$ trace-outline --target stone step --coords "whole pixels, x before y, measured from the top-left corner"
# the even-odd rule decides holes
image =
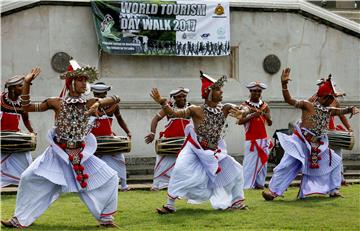
[[[340,16],[356,22],[359,23],[360,19],[360,10],[358,9],[354,9],[356,10],[331,10],[331,12],[336,14]]]
[[[129,184],[134,183],[151,183],[153,179],[153,175],[129,175],[127,180]],[[359,179],[360,181],[360,170],[347,170],[344,172],[344,176],[346,180],[355,179]],[[266,179],[268,182],[271,178],[273,174],[273,172],[269,172],[267,175]],[[301,174],[300,174],[294,179],[296,180],[300,180],[301,178]]]
[[[149,183],[151,184],[153,180],[153,176],[152,174],[150,175],[129,175],[127,179],[127,183],[129,184],[142,183]]]
[[[127,162],[127,171],[129,175],[152,175],[153,173],[153,171],[154,165],[149,164],[131,165],[130,166]],[[344,167],[344,168],[346,171],[351,170],[360,170],[360,160],[352,160],[346,159],[343,161]],[[273,164],[268,164],[268,172],[272,172],[275,167],[275,165]],[[242,163],[241,160],[240,163]],[[353,157],[356,158],[358,157]]]
[[[336,14],[338,14],[344,17],[350,17],[359,18],[360,16],[360,10],[332,10],[330,11]]]
[[[342,158],[344,159],[342,160],[360,160],[360,154],[355,154],[352,153],[348,154],[343,154]]]
[[[140,183],[142,184],[136,183],[138,184],[128,184],[130,189],[133,190],[150,190],[151,186],[151,184],[149,183]],[[2,196],[3,195],[15,195],[17,192],[17,187],[15,186],[11,186],[9,187],[1,188],[0,192]],[[360,184],[360,179],[351,179],[347,180],[348,185],[356,184]],[[300,182],[299,180],[295,180],[290,184],[290,188],[291,187],[299,186]],[[269,184],[268,180],[265,184],[266,187],[268,187],[268,182]],[[120,192],[120,188],[119,186],[119,190]]]
[[[150,165],[154,166],[156,161],[156,158],[154,157],[143,157],[125,156],[127,166],[133,166]],[[343,154],[343,160],[359,160],[360,162],[360,153],[346,153],[348,154]],[[242,163],[243,159],[243,158],[242,154],[241,156],[233,156],[238,162]]]
[[[347,170],[360,170],[360,160],[345,160],[343,161],[344,169]]]

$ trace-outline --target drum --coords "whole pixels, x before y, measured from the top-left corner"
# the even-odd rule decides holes
[[[131,150],[131,141],[128,137],[124,136],[98,136],[96,137],[97,141],[97,149],[95,153],[95,154],[99,154],[104,155],[109,154],[109,155],[117,153],[129,153]]]
[[[342,149],[351,150],[352,150],[354,145],[355,141],[354,133],[353,133],[342,131],[329,130],[327,133],[329,141],[329,145],[338,147]]]
[[[291,129],[277,129],[273,135],[274,141],[274,146],[271,150],[269,154],[269,157],[268,162],[273,164],[278,165],[280,162],[284,154],[284,150],[281,145],[279,141],[277,136],[277,132],[283,133],[289,135],[293,134]]]
[[[177,155],[181,148],[184,142],[185,138],[183,137],[175,137],[173,138],[164,138],[156,140],[155,146],[155,150],[158,155]]]
[[[19,152],[23,152],[34,151],[36,148],[36,136],[33,134],[29,134],[17,132],[13,132],[1,131],[0,133],[1,147],[1,151],[5,153]]]

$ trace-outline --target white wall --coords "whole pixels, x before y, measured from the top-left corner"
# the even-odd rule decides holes
[[[102,80],[113,85],[112,94],[118,94],[122,99],[121,106],[123,116],[133,134],[133,147],[131,155],[146,156],[154,156],[154,145],[145,145],[143,138],[150,128],[150,121],[159,108],[150,99],[149,92],[152,87],[158,87],[165,96],[174,87],[182,86],[190,88],[189,101],[197,103],[201,102],[200,91],[199,68],[212,75],[217,76],[224,74],[232,77],[224,88],[224,102],[240,103],[249,96],[244,84],[254,80],[261,80],[270,87],[263,94],[263,99],[270,102],[274,124],[268,131],[270,137],[275,129],[287,127],[288,122],[300,117],[299,111],[289,107],[281,102],[280,72],[274,75],[266,74],[262,67],[263,59],[269,54],[276,54],[282,62],[281,68],[291,66],[293,81],[289,84],[292,95],[298,98],[307,98],[313,94],[316,88],[315,81],[320,78],[332,73],[339,87],[349,94],[343,99],[344,105],[355,104],[360,105],[360,67],[359,63],[360,39],[294,13],[235,11],[231,11],[231,42],[239,59],[235,62],[239,72],[235,76],[231,75],[231,57],[203,57],[155,57],[113,56],[102,53],[100,59],[90,8],[81,6],[48,6],[42,5],[1,17],[2,63],[1,73],[2,77],[1,84],[10,76],[30,71],[33,66],[42,67],[42,73],[32,86],[32,100],[42,100],[51,96],[57,96],[63,86],[58,74],[51,69],[50,61],[53,54],[60,51],[66,52],[82,63],[98,66],[100,71]],[[46,146],[45,135],[47,131],[53,124],[54,113],[50,112],[31,113],[30,117],[34,128],[38,133],[38,147],[33,156],[40,154]],[[230,128],[226,138],[230,154],[237,155],[243,153],[243,128],[234,124],[234,120],[229,118]],[[356,116],[351,122],[358,140],[359,135],[360,117]],[[352,151],[352,153],[360,153],[359,141]],[[116,132],[121,133],[119,126],[113,126]]]

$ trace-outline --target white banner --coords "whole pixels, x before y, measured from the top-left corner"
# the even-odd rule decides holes
[[[218,56],[229,55],[230,51],[230,13],[228,1],[129,1],[91,1],[93,12],[95,25],[99,43],[103,50],[111,54],[142,55],[166,55],[189,56]]]

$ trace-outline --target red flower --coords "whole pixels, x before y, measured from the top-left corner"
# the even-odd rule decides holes
[[[71,155],[69,155],[69,159],[72,163],[73,160],[73,156]]]
[[[84,148],[85,146],[85,142],[82,142],[80,145],[81,148]]]
[[[320,167],[319,164],[315,163],[312,163],[310,166],[311,169],[318,169]]]
[[[86,179],[90,178],[89,177],[89,175],[85,173],[84,175],[83,173],[83,178]]]
[[[76,176],[77,181],[80,181],[78,182],[82,181],[83,177],[83,175],[79,174]]]
[[[83,171],[85,169],[83,165],[79,165],[79,171]]]
[[[78,155],[81,160],[83,158],[83,154],[81,153],[78,154]]]
[[[62,149],[65,149],[67,147],[65,143],[61,143],[57,145]]]
[[[88,187],[87,186],[87,182],[83,181],[85,182],[81,182],[81,184],[80,184],[82,188]]]
[[[74,171],[79,171],[79,165],[74,165],[73,167]]]

